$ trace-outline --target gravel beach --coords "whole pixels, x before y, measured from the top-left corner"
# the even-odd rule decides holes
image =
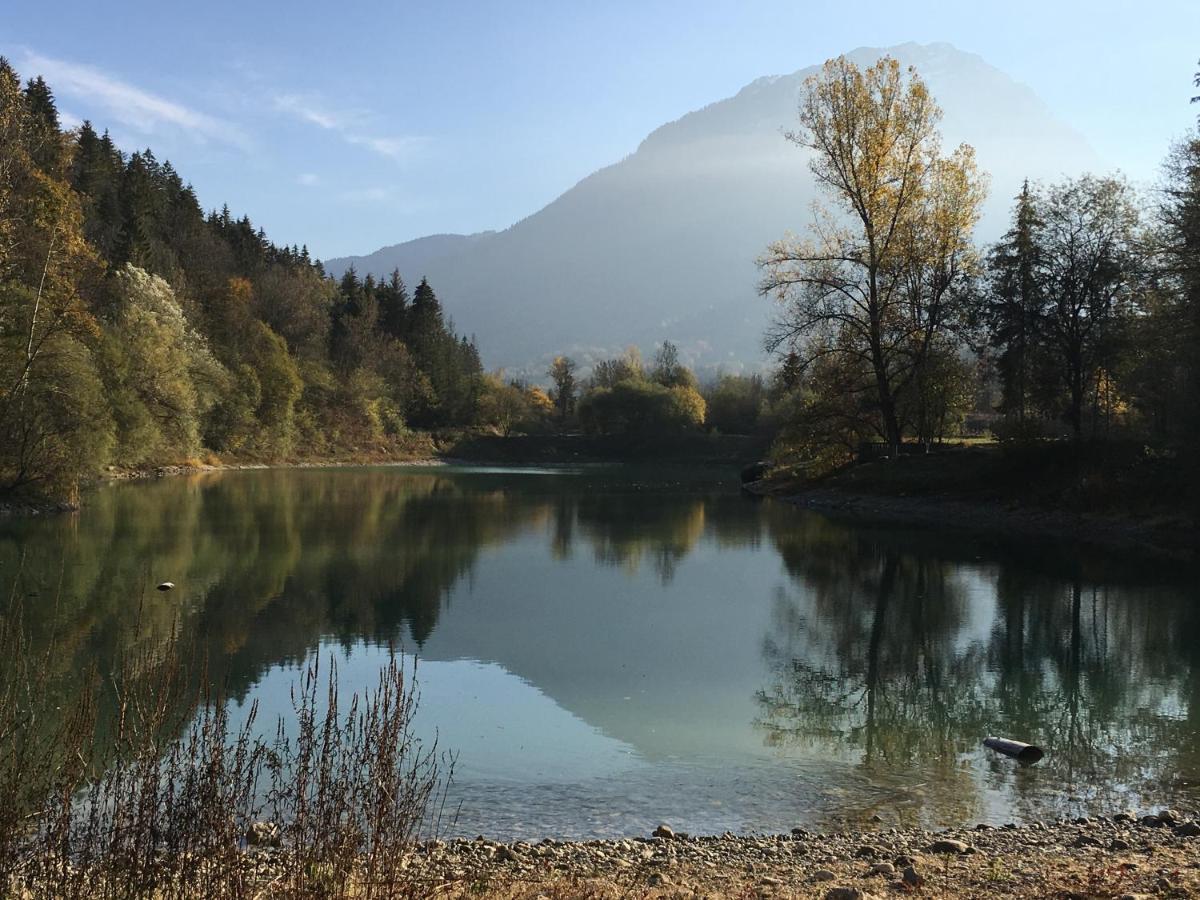
[[[1109,817],[997,827],[981,826],[937,832],[885,828],[836,834],[809,833],[799,828],[790,834],[755,836],[689,836],[661,826],[654,835],[621,840],[501,844],[483,839],[426,843],[410,859],[408,871],[424,896],[490,896],[519,898],[682,897],[789,897],[843,900],[911,894],[923,897],[1131,898],[1200,896],[1200,822],[1170,810],[1154,814],[1122,813]]]

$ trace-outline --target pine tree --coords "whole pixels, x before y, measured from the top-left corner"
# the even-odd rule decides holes
[[[60,131],[60,121],[53,93],[42,77],[38,76],[28,82],[24,92],[25,102],[28,110],[31,133],[31,155],[36,165],[43,171],[58,177],[66,159],[65,147]]]
[[[1039,234],[1040,224],[1035,197],[1027,180],[1016,200],[1012,227],[992,250],[988,262],[990,290],[986,312],[990,343],[999,350],[998,366],[1002,387],[1001,411],[1023,422],[1027,414],[1031,389],[1031,371],[1044,298],[1040,276],[1042,257]]]
[[[72,187],[82,196],[85,219],[85,233],[89,241],[115,270],[119,263],[118,255],[126,241],[124,216],[121,193],[125,166],[125,160],[107,132],[99,136],[89,121],[85,121],[79,129],[70,175]]]
[[[398,269],[394,269],[387,283],[380,286],[379,293],[380,326],[385,334],[398,340],[404,340],[406,333],[409,298],[408,292]]]
[[[411,325],[408,331],[408,339],[409,347],[421,368],[428,371],[436,366],[440,341],[445,331],[443,316],[439,301],[426,278],[423,278],[414,292],[411,307]]]

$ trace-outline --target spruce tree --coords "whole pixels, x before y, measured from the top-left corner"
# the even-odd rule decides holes
[[[60,131],[60,119],[50,86],[39,76],[28,82],[24,92],[25,103],[29,113],[30,137],[30,150],[32,158],[39,169],[58,178],[66,159],[65,148]]]
[[[387,283],[381,284],[378,292],[379,298],[379,324],[384,333],[397,340],[404,340],[406,332],[409,297],[407,289],[398,269],[394,269]]]
[[[1023,422],[1027,414],[1031,389],[1031,374],[1044,296],[1040,274],[1042,252],[1039,237],[1040,223],[1034,194],[1027,180],[1016,200],[1012,226],[991,252],[988,263],[990,293],[986,310],[990,342],[999,351],[998,366],[1002,389],[1001,411]]]
[[[411,326],[408,330],[409,347],[420,367],[428,372],[436,367],[439,345],[444,334],[444,322],[440,304],[427,279],[423,277],[413,295],[411,310]]]

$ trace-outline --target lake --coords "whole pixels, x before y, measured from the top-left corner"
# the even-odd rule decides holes
[[[207,653],[212,678],[229,690],[234,720],[256,701],[264,729],[290,707],[290,689],[314,654],[337,664],[343,690],[369,687],[393,644],[418,656],[419,729],[458,755],[450,802],[459,812],[451,833],[506,839],[644,834],[662,821],[695,833],[832,829],[870,821],[927,826],[1040,819],[1200,801],[1200,604],[1192,570],[1044,541],[988,540],[955,533],[842,521],[741,494],[729,472],[646,468],[525,469],[380,467],[219,472],[99,488],[79,514],[0,521],[0,579],[22,600],[34,643],[54,640],[63,682],[92,662],[104,666],[172,633]],[[980,747],[989,733],[1039,743],[1048,755],[1026,768]],[[167,594],[152,589],[165,579],[178,586]]]

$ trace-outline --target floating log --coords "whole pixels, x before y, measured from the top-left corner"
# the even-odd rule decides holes
[[[983,742],[984,746],[1016,759],[1021,763],[1028,764],[1036,763],[1044,757],[1044,751],[1037,746],[1009,739],[996,737],[987,737]]]
[[[157,585],[157,590],[164,592],[172,590],[175,586],[174,582],[166,581]]]

